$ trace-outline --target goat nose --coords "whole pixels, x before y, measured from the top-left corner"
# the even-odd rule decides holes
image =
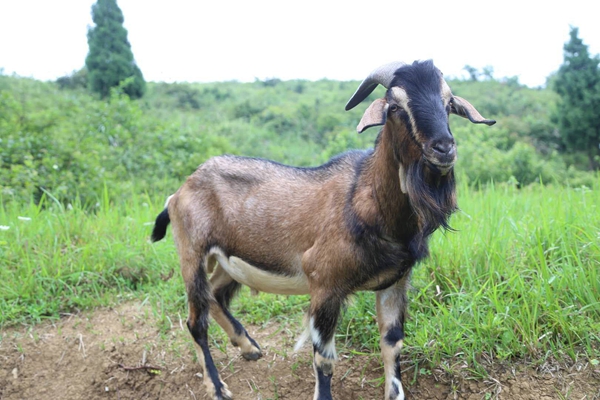
[[[452,140],[442,140],[433,144],[433,150],[438,153],[445,155],[450,153],[454,148],[454,141]]]

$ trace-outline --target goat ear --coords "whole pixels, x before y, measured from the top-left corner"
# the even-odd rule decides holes
[[[468,101],[462,98],[457,96],[453,96],[453,100],[451,104],[451,112],[464,118],[466,118],[473,123],[483,123],[487,125],[492,125],[497,122],[494,120],[485,119]]]
[[[366,110],[357,127],[357,132],[360,133],[369,128],[375,126],[384,125],[387,120],[387,114],[389,105],[385,99],[381,98],[374,101],[371,104]]]

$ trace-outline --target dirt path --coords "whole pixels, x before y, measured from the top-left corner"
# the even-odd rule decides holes
[[[101,310],[67,317],[54,324],[42,324],[34,328],[4,329],[0,337],[0,400],[30,399],[207,399],[188,335],[179,321],[173,321],[171,328],[161,333],[149,307],[143,307],[138,304],[126,304],[115,309]],[[405,390],[409,399],[600,399],[600,368],[587,365],[574,365],[567,369],[547,365],[544,373],[518,366],[492,371],[491,379],[479,381],[454,379],[441,371],[423,371],[418,375],[407,365],[405,376]],[[237,399],[311,399],[314,386],[309,347],[296,354],[292,353],[294,333],[279,330],[275,323],[262,328],[249,326],[250,334],[262,345],[264,357],[256,362],[245,362],[233,346],[213,343],[213,355],[223,378]],[[335,400],[383,399],[383,390],[380,379],[382,371],[378,355],[341,355],[334,377],[333,392]],[[161,367],[157,370],[145,368],[129,370],[142,365]]]

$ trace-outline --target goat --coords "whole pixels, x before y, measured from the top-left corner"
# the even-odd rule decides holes
[[[346,152],[315,168],[296,168],[267,160],[226,155],[211,158],[199,167],[170,199],[166,208],[158,215],[152,235],[152,241],[162,240],[171,221],[188,298],[189,315],[187,325],[196,344],[199,361],[204,370],[204,383],[213,399],[231,399],[231,393],[219,376],[208,347],[207,332],[209,313],[226,332],[234,346],[239,346],[244,359],[255,360],[262,356],[260,347],[228,310],[230,302],[243,283],[255,290],[283,294],[311,294],[307,328],[313,345],[315,382],[314,400],[331,399],[331,382],[336,356],[334,333],[343,303],[354,291],[376,291],[376,307],[385,378],[385,400],[404,400],[399,357],[403,341],[408,284],[412,267],[428,254],[428,238],[439,227],[449,229],[448,218],[457,209],[453,168],[456,158],[456,146],[448,124],[450,112],[474,122],[492,125],[495,121],[486,119],[466,100],[454,95],[431,60],[411,64],[391,63],[374,70],[361,84],[346,106],[347,111],[359,104],[380,84],[387,89],[385,97],[372,101],[356,128],[359,133],[372,126],[382,126],[372,150]]]

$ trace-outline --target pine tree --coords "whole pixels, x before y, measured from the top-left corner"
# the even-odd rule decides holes
[[[600,156],[600,120],[597,115],[600,105],[600,71],[598,67],[600,60],[598,56],[590,57],[588,48],[578,36],[578,28],[571,26],[570,41],[564,45],[564,61],[557,74],[554,84],[554,89],[561,97],[556,116],[560,129],[562,139],[568,151],[581,151],[587,154],[591,169],[597,169]]]
[[[89,29],[88,38],[89,52],[86,58],[86,64],[88,71],[88,86],[103,97],[108,96],[111,88],[117,86],[126,80],[123,84],[123,90],[132,98],[138,98],[142,96],[145,90],[145,82],[141,72],[135,62],[127,36],[127,30],[123,27],[124,17],[115,0],[98,0],[92,7],[92,17],[95,27]]]

